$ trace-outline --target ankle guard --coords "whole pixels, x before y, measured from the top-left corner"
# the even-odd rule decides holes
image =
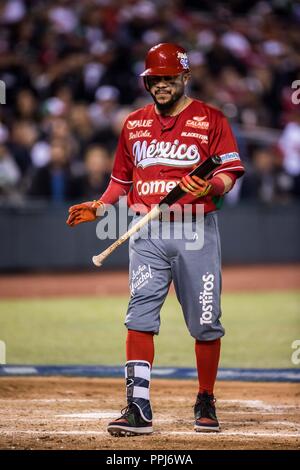
[[[133,403],[137,406],[140,412],[143,419],[148,422],[152,422],[152,412],[150,402],[150,397],[149,393],[150,385],[150,375],[151,367],[149,363],[145,361],[129,361],[126,363],[125,370],[126,385],[127,395],[127,400],[128,404]]]

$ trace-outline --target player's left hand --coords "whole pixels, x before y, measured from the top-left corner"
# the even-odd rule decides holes
[[[181,180],[179,184],[180,188],[187,193],[189,193],[196,197],[203,197],[208,195],[212,189],[212,185],[207,181],[198,177],[195,175],[192,176],[186,175]]]
[[[75,205],[69,208],[69,216],[66,223],[72,227],[81,223],[86,222],[92,221],[96,220],[97,216],[102,215],[101,212],[103,212],[104,204],[100,201],[93,200],[95,201],[90,201]]]

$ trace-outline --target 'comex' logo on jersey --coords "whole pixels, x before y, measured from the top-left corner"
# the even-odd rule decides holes
[[[127,128],[130,129],[134,129],[138,127],[144,128],[151,127],[153,123],[153,120],[128,120],[127,124]]]
[[[149,143],[145,140],[142,142],[139,140],[134,143],[133,148],[133,153],[135,160],[135,166],[144,168],[151,165],[158,165],[156,164],[171,166],[182,166],[180,167],[192,166],[200,160],[199,150],[195,144],[192,145],[180,144],[178,139],[172,142],[157,141],[155,138]]]
[[[180,181],[168,180],[156,180],[146,181],[138,180],[136,184],[136,189],[138,193],[140,196],[158,194],[162,194],[164,195],[170,192]]]

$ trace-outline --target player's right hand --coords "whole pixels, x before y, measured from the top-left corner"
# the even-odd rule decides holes
[[[101,214],[104,210],[104,202],[97,200],[99,201],[93,200],[95,201],[90,201],[75,205],[69,208],[69,216],[66,222],[70,227],[77,225],[84,222],[94,221],[98,215],[102,215]]]
[[[195,175],[192,176],[186,175],[181,180],[179,184],[180,188],[185,192],[189,193],[196,197],[202,197],[206,196],[211,192],[212,188],[212,186],[209,181],[203,179],[198,177]]]

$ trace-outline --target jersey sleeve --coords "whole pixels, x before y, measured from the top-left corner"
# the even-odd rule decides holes
[[[210,142],[210,156],[217,155],[222,158],[222,165],[212,174],[214,175],[226,171],[234,172],[238,177],[242,176],[245,170],[242,162],[239,153],[236,141],[230,126],[225,116],[220,111],[217,116],[209,138]]]
[[[127,184],[118,183],[112,179],[111,179],[109,184],[106,190],[102,195],[99,200],[105,204],[114,204],[118,201],[121,196],[123,196],[127,195],[130,190],[130,186],[131,185]]]
[[[118,143],[116,151],[114,163],[111,178],[118,183],[131,185],[133,181],[133,160],[128,149],[125,133],[125,126],[124,126],[121,133]]]

